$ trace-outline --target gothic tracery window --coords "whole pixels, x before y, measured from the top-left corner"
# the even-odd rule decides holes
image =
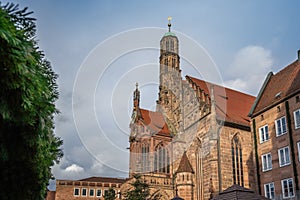
[[[170,158],[167,149],[161,144],[159,144],[156,149],[155,153],[154,164],[154,171],[157,172],[166,173],[170,173]]]
[[[150,167],[149,152],[149,144],[143,144],[142,147],[142,163],[141,161],[142,168],[142,172],[148,172],[150,171]]]
[[[232,167],[233,179],[233,183],[236,184],[243,186],[244,186],[243,168],[242,151],[242,149],[240,141],[237,135],[232,139],[232,148],[231,146],[232,154]]]

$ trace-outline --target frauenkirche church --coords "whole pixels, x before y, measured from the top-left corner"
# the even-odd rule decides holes
[[[187,200],[192,199],[208,199],[218,193],[220,187],[223,190],[235,184],[254,189],[254,176],[252,157],[252,138],[250,130],[250,120],[247,115],[254,101],[255,97],[189,76],[183,79],[181,73],[178,37],[170,30],[172,24],[168,23],[169,31],[165,33],[160,42],[160,49],[159,90],[156,111],[152,111],[140,108],[140,92],[137,86],[133,96],[134,105],[130,127],[131,131],[130,138],[130,177],[137,173],[141,174],[150,186],[153,199],[171,199],[176,191],[180,197]]]

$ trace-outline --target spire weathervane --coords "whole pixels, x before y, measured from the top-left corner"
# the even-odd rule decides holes
[[[171,32],[171,23],[172,17],[170,15],[168,18],[168,22],[169,32]]]

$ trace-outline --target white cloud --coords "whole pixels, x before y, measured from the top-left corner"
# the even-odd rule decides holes
[[[257,94],[266,76],[271,70],[274,60],[272,57],[271,51],[260,46],[251,45],[241,49],[235,54],[234,59],[232,63],[226,72],[226,77],[229,77],[225,81],[225,85],[232,88],[248,93],[255,95]]]
[[[85,170],[81,167],[75,164],[72,164],[72,165],[66,168],[65,171],[68,172],[72,172],[79,173],[84,171]]]

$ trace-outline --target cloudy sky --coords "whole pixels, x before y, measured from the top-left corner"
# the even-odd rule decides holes
[[[60,163],[51,169],[57,179],[76,179],[94,176],[127,177],[129,156],[127,149],[130,117],[132,106],[132,93],[135,87],[135,83],[139,82],[141,93],[141,107],[154,110],[158,89],[158,72],[159,42],[167,28],[167,17],[172,16],[172,29],[178,37],[180,42],[181,65],[183,76],[187,74],[221,84],[250,94],[256,95],[268,72],[276,72],[296,59],[297,51],[300,47],[300,32],[298,11],[300,1],[253,0],[249,1],[232,0],[224,1],[163,1],[159,0],[145,1],[136,0],[128,1],[91,0],[87,1],[71,0],[67,1],[53,0],[11,0],[23,7],[28,6],[37,20],[37,37],[40,47],[45,53],[59,77],[58,82],[60,94],[57,106],[61,113],[57,116],[55,133],[64,140],[64,156]]]

